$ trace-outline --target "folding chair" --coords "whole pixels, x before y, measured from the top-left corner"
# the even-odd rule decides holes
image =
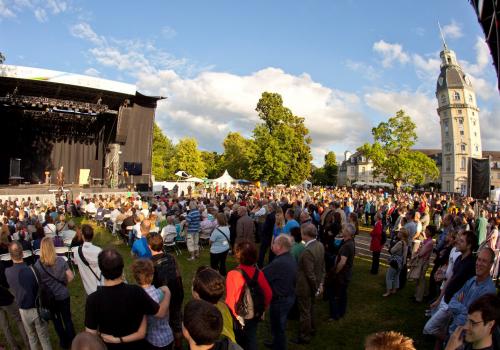
[[[176,243],[177,233],[170,233],[165,236],[163,247],[165,253],[168,253],[170,249],[174,249],[172,250],[175,251],[176,255],[178,255],[182,254],[181,250],[178,248]]]

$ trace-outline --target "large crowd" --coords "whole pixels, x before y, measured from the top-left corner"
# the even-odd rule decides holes
[[[362,230],[370,232],[371,274],[378,274],[381,256],[387,251],[386,291],[381,297],[389,298],[405,287],[407,280],[415,280],[414,303],[428,303],[428,321],[422,328],[424,334],[435,338],[435,349],[498,349],[500,306],[494,282],[498,276],[500,208],[493,202],[436,193],[405,193],[391,194],[379,191],[344,188],[286,188],[276,187],[178,193],[175,188],[152,197],[105,195],[60,200],[56,203],[43,202],[35,198],[19,198],[0,202],[0,327],[9,348],[52,349],[47,323],[52,322],[62,349],[181,349],[186,342],[190,349],[256,349],[264,346],[274,349],[287,349],[287,343],[309,344],[316,335],[316,301],[322,298],[328,302],[328,322],[334,323],[346,315],[349,286],[352,279],[357,237]],[[97,247],[93,242],[95,225],[101,225],[128,244],[134,258],[130,267],[134,281],[124,279],[124,257],[113,247]],[[79,272],[86,295],[84,330],[77,334],[73,325],[68,285],[74,278]],[[400,333],[390,331],[373,334],[366,339],[365,349],[414,349],[413,341]],[[191,265],[197,263],[201,249],[209,249],[211,266],[199,266],[192,281],[183,281],[178,259],[185,245]],[[259,343],[256,331],[268,312],[272,338]],[[287,323],[292,314],[298,314],[299,330],[295,338],[286,339]],[[226,267],[226,259],[230,253],[239,264],[229,272]],[[80,215],[92,219],[92,224],[74,225]],[[184,303],[186,282],[191,286],[191,301]]]

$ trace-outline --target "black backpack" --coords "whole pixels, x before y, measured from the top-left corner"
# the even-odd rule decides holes
[[[260,271],[256,267],[254,275],[251,279],[246,272],[242,270],[239,270],[245,279],[245,285],[235,306],[237,315],[244,320],[247,319],[261,319],[265,310],[265,301],[264,294],[261,287],[258,282],[258,278]]]

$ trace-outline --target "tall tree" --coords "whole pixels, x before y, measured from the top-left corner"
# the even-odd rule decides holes
[[[175,147],[175,157],[171,158],[170,162],[170,166],[176,171],[180,170],[185,171],[189,174],[193,176],[200,177],[205,177],[206,175],[205,165],[202,159],[201,153],[198,149],[197,141],[193,138],[182,138],[179,142]]]
[[[372,160],[374,165],[373,176],[381,176],[385,177],[387,181],[393,184],[397,192],[403,183],[420,184],[426,179],[432,180],[438,177],[439,171],[434,161],[421,152],[411,150],[417,139],[416,126],[408,115],[402,109],[386,122],[382,122],[376,127],[372,129],[374,140],[373,144],[365,143],[362,147],[358,148],[368,158]]]
[[[5,62],[6,58],[3,54],[4,53],[0,52],[0,64],[3,64]]]
[[[207,177],[211,179],[219,177],[223,174],[225,167],[224,155],[216,152],[205,151],[201,151],[201,157],[203,162],[205,166]]]
[[[291,110],[283,106],[282,97],[276,93],[264,92],[258,102],[256,110],[263,123],[256,126],[253,132],[254,140],[253,148],[250,171],[253,178],[266,181],[272,185],[280,183],[289,184],[298,184],[310,175],[311,169],[311,156],[309,131],[304,124],[304,119],[293,114]]]
[[[246,179],[250,178],[250,174],[249,170],[253,152],[253,140],[244,138],[239,132],[230,132],[223,141],[224,151],[224,166],[232,176],[238,179]]]
[[[337,181],[338,166],[335,153],[333,151],[329,151],[324,157],[324,162],[325,160],[324,166],[323,166],[326,179],[326,184],[331,185],[336,185]]]
[[[152,172],[156,180],[160,181],[174,178],[174,170],[170,165],[170,159],[174,158],[175,150],[174,146],[171,141],[168,137],[164,135],[160,127],[154,122],[153,138],[152,163]]]

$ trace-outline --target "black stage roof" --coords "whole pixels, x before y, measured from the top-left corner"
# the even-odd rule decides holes
[[[489,47],[497,74],[498,87],[500,90],[500,83],[499,62],[500,58],[499,33],[499,28],[500,8],[497,0],[469,0],[474,9],[478,18],[478,20],[485,34],[486,41]]]

